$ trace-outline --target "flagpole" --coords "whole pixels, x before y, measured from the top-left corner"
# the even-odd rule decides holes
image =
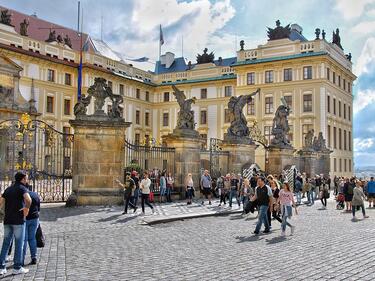
[[[79,21],[78,25],[80,25],[81,29],[82,30],[78,30],[80,37],[80,60],[78,70],[78,90],[77,97],[79,102],[81,100],[82,76],[82,53],[83,45],[82,47],[83,41],[83,36],[82,32],[83,26],[83,9],[82,11],[82,19],[81,17],[82,22],[81,25]],[[79,12],[78,10],[79,15],[80,15],[81,10],[80,9],[80,2],[78,2]],[[78,15],[78,20],[80,17],[80,16],[79,17]]]

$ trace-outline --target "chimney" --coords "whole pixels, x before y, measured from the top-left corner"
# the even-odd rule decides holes
[[[302,34],[303,29],[302,28],[300,25],[296,24],[292,24],[291,26],[291,30],[294,30],[300,34]]]

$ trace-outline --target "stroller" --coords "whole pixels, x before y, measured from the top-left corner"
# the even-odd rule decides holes
[[[345,197],[343,193],[339,193],[336,199],[337,204],[336,207],[337,210],[343,210],[345,206],[344,201],[345,203]]]

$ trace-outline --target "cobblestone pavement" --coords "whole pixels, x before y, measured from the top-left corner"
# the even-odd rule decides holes
[[[2,280],[168,280],[375,280],[375,251],[373,250],[375,238],[375,209],[366,209],[370,218],[356,222],[351,222],[351,215],[334,209],[334,201],[329,201],[328,210],[321,210],[318,202],[313,207],[303,206],[299,208],[300,214],[292,218],[291,223],[297,227],[294,236],[280,237],[280,224],[276,221],[272,222],[272,234],[255,236],[250,233],[254,230],[255,214],[244,218],[237,214],[180,221],[152,226],[144,225],[140,216],[121,215],[122,208],[84,207],[67,209],[59,205],[43,205],[41,219],[46,238],[46,246],[38,252],[38,265],[27,267],[31,270],[27,275],[14,276],[8,275]],[[186,211],[184,206],[175,207],[162,207],[167,214],[173,208],[180,208]],[[162,213],[159,207],[158,212]]]

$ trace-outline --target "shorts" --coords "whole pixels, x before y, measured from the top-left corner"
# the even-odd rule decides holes
[[[211,193],[211,188],[203,188],[203,194],[206,195],[210,195]]]
[[[369,193],[368,196],[369,199],[375,199],[375,193]]]
[[[345,202],[351,202],[353,198],[353,195],[351,194],[345,194]]]

